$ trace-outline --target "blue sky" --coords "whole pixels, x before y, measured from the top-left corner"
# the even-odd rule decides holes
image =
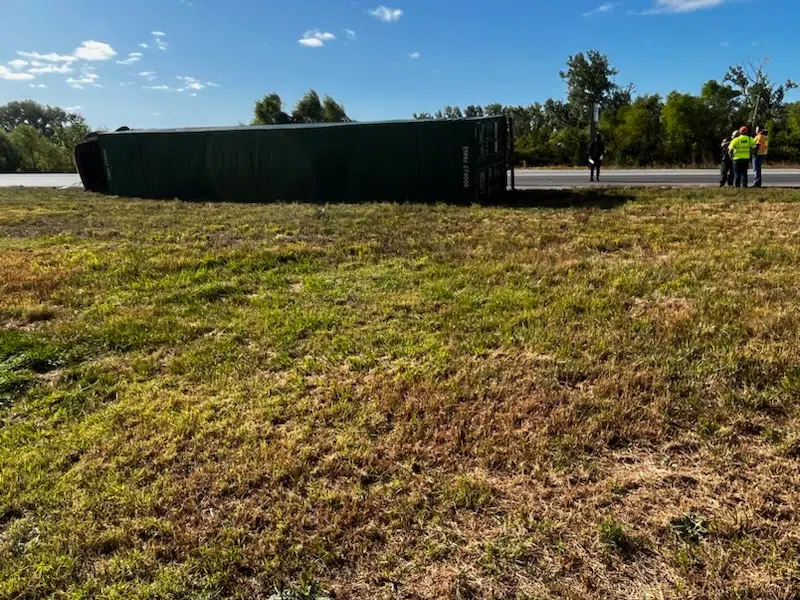
[[[722,77],[729,64],[769,56],[772,79],[800,78],[796,40],[800,16],[798,0],[458,0],[355,0],[72,0],[3,0],[0,5],[3,27],[0,39],[0,103],[22,98],[79,109],[94,127],[160,127],[233,124],[250,121],[254,101],[274,90],[291,106],[310,87],[343,103],[351,117],[360,120],[406,118],[416,111],[432,111],[446,104],[525,104],[565,95],[558,74],[568,55],[594,47],[609,54],[620,71],[619,83],[635,82],[638,93],[697,92],[704,80]]]

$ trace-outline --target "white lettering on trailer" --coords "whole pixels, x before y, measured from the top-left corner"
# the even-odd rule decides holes
[[[469,146],[465,146],[462,148],[463,168],[463,188],[467,190],[470,186],[469,154]]]

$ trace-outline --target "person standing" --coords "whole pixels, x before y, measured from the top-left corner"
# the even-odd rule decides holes
[[[747,126],[742,126],[739,130],[740,135],[729,143],[729,153],[733,162],[735,181],[735,187],[739,188],[741,187],[748,188],[748,168],[753,150],[756,146],[755,140],[749,136],[749,130]]]
[[[591,143],[589,149],[590,181],[599,181],[600,173],[605,151],[605,147],[599,132]]]
[[[754,187],[762,187],[762,167],[767,158],[769,145],[768,136],[768,132],[759,126],[756,130],[756,136],[754,140],[758,147],[757,152],[753,157],[753,166],[755,174]]]
[[[721,177],[719,187],[733,187],[734,181],[734,177],[733,162],[729,150],[730,143],[739,136],[739,130],[734,130],[729,137],[726,137],[721,144],[721,160],[720,171]]]

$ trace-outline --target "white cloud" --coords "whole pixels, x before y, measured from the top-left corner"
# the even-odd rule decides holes
[[[30,64],[33,67],[40,67],[44,65],[44,63],[37,61],[31,61]]]
[[[24,73],[14,72],[3,65],[0,65],[0,80],[8,80],[12,81],[17,80],[21,81],[26,80],[31,80],[35,78],[35,76],[29,73]]]
[[[165,37],[166,35],[167,34],[161,31],[152,31],[151,34],[155,37]]]
[[[102,87],[97,82],[99,76],[94,72],[96,68],[89,66],[82,66],[79,78],[70,77],[65,80],[65,82],[75,89],[84,89],[83,85],[91,85],[95,87]]]
[[[28,62],[20,59],[16,59],[8,62],[8,65],[12,67],[12,68],[16,70],[20,70],[29,64],[28,63]]]
[[[369,11],[370,15],[380,20],[388,23],[391,22],[398,21],[404,13],[402,9],[391,8],[381,5],[376,8]]]
[[[196,97],[199,95],[196,92],[189,95],[192,97]]]
[[[61,55],[55,53],[43,54],[36,52],[28,52],[18,51],[16,54],[24,58],[36,59],[37,60],[49,62],[63,62],[70,63],[76,60],[75,56]]]
[[[147,43],[143,42],[139,44],[140,49],[141,48],[146,49],[149,47]]]
[[[131,65],[136,63],[140,61],[143,55],[139,52],[131,52],[125,60],[117,61],[117,64],[127,65]]]
[[[677,13],[683,13],[692,12],[698,10],[716,7],[731,1],[729,0],[656,0],[655,7],[641,14]]]
[[[154,42],[158,50],[163,52],[167,50],[169,44],[161,39],[161,38],[158,37],[154,38]]]
[[[47,86],[43,84],[29,84],[29,87],[33,88],[37,88],[42,89],[47,88]]]
[[[344,29],[347,40],[353,41],[356,40],[356,33],[354,30],[350,29]]]
[[[316,48],[323,47],[325,43],[336,39],[335,35],[329,32],[322,32],[316,29],[305,32],[302,38],[297,42],[306,47]]]
[[[108,60],[117,55],[116,51],[108,44],[91,40],[82,42],[80,47],[75,50],[74,56],[79,59],[90,61],[101,61]]]
[[[157,77],[154,72],[150,71],[146,71],[138,73],[139,76],[144,78],[148,81],[152,81],[156,79]]]
[[[77,106],[73,106],[67,107],[66,106],[64,110],[67,112],[74,112],[82,110],[83,107],[79,105]]]
[[[206,81],[206,85],[210,87],[219,88],[221,87],[221,85],[213,82],[208,81],[207,83]]]
[[[598,15],[611,12],[618,6],[618,3],[604,3],[589,11],[582,14],[584,17],[589,18]]]
[[[415,51],[410,54],[409,53],[409,58],[414,59],[418,59],[422,56],[421,55],[420,53]]]
[[[155,86],[144,86],[143,90],[144,89],[154,90],[169,91],[175,91],[175,89],[163,84]]]
[[[53,64],[45,65],[28,69],[28,72],[34,74],[65,74],[70,73],[74,70],[67,64],[57,65]]]

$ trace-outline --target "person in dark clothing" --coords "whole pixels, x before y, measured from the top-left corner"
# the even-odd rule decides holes
[[[600,173],[605,151],[605,147],[600,135],[598,133],[597,135],[590,145],[589,150],[590,181],[599,181]]]
[[[729,147],[731,142],[739,136],[739,132],[737,129],[728,137],[723,140],[721,144],[721,160],[720,169],[721,177],[719,187],[733,187],[734,181],[734,176],[733,161],[729,153]]]

